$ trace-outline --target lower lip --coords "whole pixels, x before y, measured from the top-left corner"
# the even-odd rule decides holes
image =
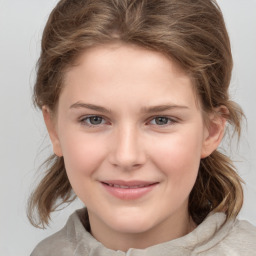
[[[113,187],[108,185],[104,183],[102,183],[103,187],[113,196],[120,199],[125,200],[135,200],[140,198],[144,196],[154,189],[156,187],[158,183],[139,188],[125,188]]]

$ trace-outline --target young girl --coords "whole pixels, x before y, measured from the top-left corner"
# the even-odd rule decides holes
[[[52,144],[54,153],[48,160],[49,167],[44,177],[31,197],[28,214],[33,225],[46,226],[52,213],[59,204],[74,200],[74,194],[79,197],[86,207],[75,212],[62,230],[43,241],[32,251],[32,256],[107,255],[150,255],[256,255],[256,228],[247,222],[236,219],[243,202],[243,193],[240,179],[228,157],[217,150],[225,132],[226,125],[232,126],[239,137],[243,113],[239,106],[229,99],[228,90],[232,68],[232,59],[229,40],[221,12],[214,0],[61,0],[51,13],[43,34],[42,47],[34,93],[34,101],[42,111]]]

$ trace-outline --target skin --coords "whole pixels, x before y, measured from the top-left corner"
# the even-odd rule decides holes
[[[43,109],[44,118],[53,146],[54,153],[59,156],[63,156],[68,176],[74,191],[87,207],[91,226],[92,235],[110,249],[126,251],[130,248],[143,248],[183,236],[193,230],[195,226],[188,213],[188,198],[196,179],[201,158],[208,156],[217,148],[222,138],[225,124],[225,120],[219,116],[210,115],[206,128],[200,103],[196,98],[190,77],[171,60],[160,53],[141,48],[137,46],[116,43],[107,45],[89,48],[78,58],[77,64],[69,69],[66,74],[64,87],[60,95],[56,113],[52,113],[46,105]],[[121,199],[114,196],[107,191],[101,182],[110,180],[141,181],[155,183],[152,189],[144,195],[134,199]],[[94,120],[91,116],[97,116]]]

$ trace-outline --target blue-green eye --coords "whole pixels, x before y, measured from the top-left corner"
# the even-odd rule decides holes
[[[84,118],[80,121],[86,125],[91,126],[95,126],[103,124],[104,124],[107,122],[104,120],[105,119],[99,116],[89,116]]]
[[[91,116],[93,117],[89,117],[88,120],[90,123],[90,124],[97,125],[101,124],[102,122],[102,117],[96,116]]]
[[[161,126],[168,125],[176,122],[170,118],[163,116],[159,116],[154,118],[150,121],[151,124]]]

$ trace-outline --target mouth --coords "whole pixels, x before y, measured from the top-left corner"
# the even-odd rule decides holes
[[[101,183],[108,193],[117,198],[124,200],[133,200],[138,199],[144,196],[154,189],[159,183],[159,182],[138,181],[124,181],[117,180],[113,181],[102,181]]]
[[[114,184],[109,183],[105,183],[103,182],[104,184],[109,186],[112,187],[126,189],[132,189],[141,188],[152,185],[153,184],[145,185],[141,185],[129,186]]]

